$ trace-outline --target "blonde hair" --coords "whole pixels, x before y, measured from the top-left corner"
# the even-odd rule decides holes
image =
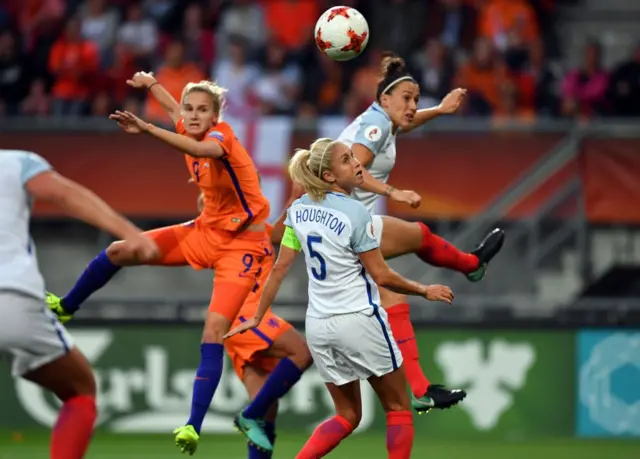
[[[312,200],[317,201],[324,199],[326,192],[331,189],[331,184],[323,179],[323,173],[331,169],[332,155],[334,147],[342,143],[328,138],[320,138],[313,142],[308,150],[298,149],[289,164],[288,171],[293,181],[301,185]]]
[[[225,104],[225,99],[224,95],[228,90],[220,86],[215,82],[204,80],[197,83],[191,82],[184,87],[181,98],[181,104],[183,104],[187,95],[194,92],[201,92],[209,94],[212,99],[214,112],[221,115]]]

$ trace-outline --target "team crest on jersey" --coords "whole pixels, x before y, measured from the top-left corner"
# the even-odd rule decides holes
[[[376,240],[376,237],[373,225],[373,224],[371,221],[367,223],[366,232],[368,237],[374,240]]]
[[[220,142],[224,142],[224,136],[221,132],[217,131],[212,131],[212,132],[208,134],[208,137],[214,138],[220,141]]]
[[[364,134],[367,139],[374,142],[379,141],[382,135],[381,127],[380,129],[378,126],[370,126],[365,129]]]

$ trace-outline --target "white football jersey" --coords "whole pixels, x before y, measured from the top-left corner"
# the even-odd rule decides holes
[[[315,202],[306,194],[294,202],[288,210],[285,225],[293,229],[305,256],[309,280],[308,289],[309,304],[307,311],[307,317],[324,318],[340,314],[370,310],[372,314],[376,312],[380,303],[378,288],[360,262],[358,254],[378,248],[379,245],[373,232],[371,215],[361,203],[343,194],[328,192],[323,202]]]
[[[38,267],[35,246],[30,236],[29,226],[32,200],[25,188],[25,184],[36,175],[51,170],[49,163],[38,155],[30,152],[15,150],[0,150],[0,290],[9,290],[21,292],[35,297],[44,299],[45,287],[43,278]]]
[[[395,164],[396,158],[396,136],[392,131],[392,124],[391,120],[378,103],[374,102],[368,109],[359,116],[346,128],[342,132],[337,140],[341,141],[350,147],[354,144],[361,144],[368,148],[373,154],[373,159],[366,169],[374,178],[386,183]],[[374,213],[374,206],[379,196],[375,193],[365,191],[357,188],[353,193],[352,197],[363,203],[370,213]]]

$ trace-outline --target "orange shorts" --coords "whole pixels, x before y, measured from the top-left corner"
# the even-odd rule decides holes
[[[231,321],[235,319],[243,305],[247,301],[250,294],[260,292],[262,285],[258,282],[259,278],[266,278],[273,263],[273,250],[267,231],[257,232],[246,231],[239,233],[216,229],[202,225],[199,219],[187,223],[156,229],[145,233],[158,244],[162,256],[153,264],[163,266],[182,266],[189,265],[196,269],[215,269],[214,285],[209,310],[221,314]]]
[[[225,349],[230,358],[235,371],[239,378],[243,379],[244,371],[245,367],[249,365],[260,369],[267,373],[272,372],[280,359],[276,357],[272,357],[264,354],[280,336],[293,327],[293,326],[270,311],[268,311],[259,327],[244,333],[235,335],[225,341]],[[234,328],[251,317],[240,314],[233,323],[232,328]]]

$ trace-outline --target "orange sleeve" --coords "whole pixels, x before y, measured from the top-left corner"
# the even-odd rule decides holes
[[[221,122],[216,125],[209,130],[206,135],[203,141],[210,142],[215,142],[222,147],[226,154],[229,155],[232,151],[233,142],[235,139],[235,135],[233,131],[229,125],[225,122]]]

